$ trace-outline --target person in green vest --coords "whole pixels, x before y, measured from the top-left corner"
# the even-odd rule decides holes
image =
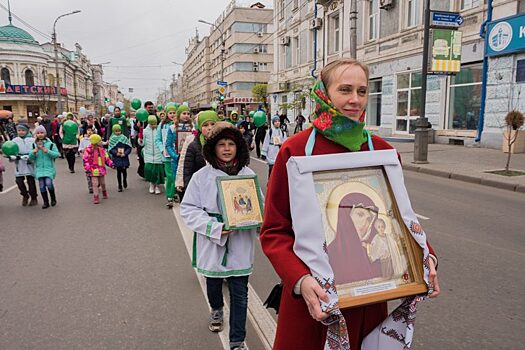
[[[112,118],[111,118],[108,126],[106,129],[106,139],[107,141],[111,137],[112,129],[114,125],[120,125],[121,129],[123,135],[129,138],[129,129],[127,121],[125,117],[121,115],[121,110],[119,107],[115,107],[114,110],[114,114]]]
[[[80,129],[78,123],[75,119],[75,116],[69,111],[66,115],[66,120],[62,124],[60,129],[59,134],[62,140],[62,146],[68,166],[70,173],[75,173],[75,162],[76,156],[78,149],[79,144],[78,140],[80,132]]]

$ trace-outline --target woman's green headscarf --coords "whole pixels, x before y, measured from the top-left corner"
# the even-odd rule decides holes
[[[315,109],[311,117],[313,127],[326,138],[347,148],[352,151],[359,151],[362,144],[367,141],[367,131],[363,129],[365,125],[364,120],[364,113],[359,122],[353,120],[343,115],[334,105],[330,99],[321,77],[314,85],[311,91],[311,95],[316,104]]]

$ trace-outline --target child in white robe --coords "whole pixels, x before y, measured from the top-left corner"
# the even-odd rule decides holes
[[[218,122],[213,128],[203,148],[203,153],[208,164],[193,175],[184,196],[180,210],[182,218],[186,225],[194,231],[193,258],[192,264],[207,280],[207,293],[211,309],[209,329],[214,332],[223,330],[223,298],[222,291],[223,279],[227,278],[230,295],[230,330],[229,337],[231,349],[245,349],[248,281],[248,276],[252,273],[254,258],[254,242],[257,235],[257,229],[237,230],[224,230],[220,212],[220,206],[216,180],[218,176],[252,175],[255,173],[247,165],[249,161],[249,149],[240,132],[228,122]]]

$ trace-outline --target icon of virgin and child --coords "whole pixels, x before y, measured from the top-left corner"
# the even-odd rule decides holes
[[[331,206],[333,215],[327,214],[332,217],[332,229],[335,225],[335,236],[332,241],[328,243],[327,248],[330,264],[333,270],[336,284],[342,284],[366,281],[378,278],[382,280],[389,280],[399,278],[407,272],[407,263],[398,239],[397,234],[390,228],[393,227],[390,216],[386,215],[386,207],[384,202],[375,191],[370,188],[366,191],[352,191],[337,195],[336,202],[330,205],[330,200],[327,209]],[[375,197],[375,201],[370,198]]]

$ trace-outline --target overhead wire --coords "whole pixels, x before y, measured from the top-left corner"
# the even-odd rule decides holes
[[[13,17],[30,29],[36,33],[50,40],[52,39],[51,35],[48,34],[38,29],[30,24],[26,21],[21,18],[12,11],[9,11],[9,8],[4,5],[4,4],[0,2],[0,7],[4,10],[9,13],[10,12],[12,16]]]

